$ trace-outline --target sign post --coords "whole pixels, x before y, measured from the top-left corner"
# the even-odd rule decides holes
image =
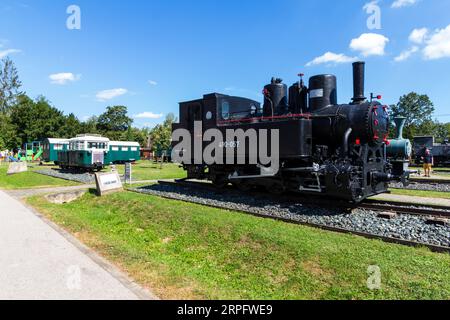
[[[132,163],[129,162],[125,164],[125,183],[131,185],[132,183]]]

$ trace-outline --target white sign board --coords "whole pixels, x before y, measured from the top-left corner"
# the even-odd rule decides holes
[[[25,162],[11,162],[8,169],[7,174],[8,175],[16,174],[18,173],[25,172],[28,170],[27,163]]]
[[[110,193],[123,190],[122,181],[121,183],[120,177],[118,173],[98,173],[94,176],[96,177],[97,192],[99,196],[102,196],[108,193]]]

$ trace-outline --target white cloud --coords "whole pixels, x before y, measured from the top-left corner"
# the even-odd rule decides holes
[[[422,28],[420,29],[414,29],[411,33],[409,37],[409,40],[414,43],[419,44],[425,43],[424,42],[429,32],[430,31],[426,28]]]
[[[423,50],[424,57],[429,60],[439,59],[441,58],[450,57],[450,24],[446,28],[442,29],[437,29],[426,42],[426,46]]]
[[[379,0],[374,0],[372,1],[371,1],[367,3],[363,6],[363,10],[365,11],[372,8],[374,6],[378,4],[379,2]]]
[[[120,96],[124,95],[128,93],[128,90],[123,88],[118,88],[116,89],[104,90],[97,93],[96,96],[97,100],[100,101],[105,101],[113,99]]]
[[[333,64],[337,64],[348,63],[356,61],[358,59],[355,57],[350,57],[343,54],[338,54],[330,52],[326,52],[324,55],[317,57],[311,61],[306,64],[306,66],[310,66],[329,63]]]
[[[20,53],[21,51],[22,50],[14,49],[9,49],[1,51],[0,52],[0,59],[6,58],[5,57],[15,53]]]
[[[72,73],[59,73],[55,74],[51,74],[49,77],[50,80],[52,84],[63,85],[67,84],[70,82],[74,82],[80,80],[81,76],[82,75],[76,75]]]
[[[413,54],[415,53],[420,49],[416,46],[411,47],[413,48],[404,51],[398,56],[393,59],[397,62],[401,62],[406,60]]]
[[[350,48],[355,51],[359,51],[365,57],[373,55],[381,56],[385,54],[385,48],[390,39],[382,35],[373,33],[364,33],[358,38],[353,39],[350,44]]]
[[[148,82],[151,86],[155,86],[159,84],[157,82],[153,80],[149,80]]]
[[[394,1],[391,7],[394,8],[400,8],[414,5],[415,4],[419,1],[417,0],[397,0],[395,1]]]
[[[132,116],[136,119],[159,119],[163,117],[165,115],[161,114],[156,114],[152,112],[145,112]]]

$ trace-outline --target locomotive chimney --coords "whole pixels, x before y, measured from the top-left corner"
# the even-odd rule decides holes
[[[403,133],[407,118],[405,117],[397,117],[393,119],[396,126],[396,139],[403,140]]]
[[[365,62],[356,62],[354,63],[353,64],[353,83],[354,97],[352,98],[353,102],[353,104],[359,104],[363,103],[366,99],[364,92],[365,70]]]

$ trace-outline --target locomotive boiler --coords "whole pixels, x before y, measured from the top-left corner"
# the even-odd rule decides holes
[[[262,186],[274,193],[290,191],[335,198],[357,203],[371,196],[387,192],[389,181],[402,181],[407,183],[409,173],[403,162],[390,163],[387,152],[389,124],[388,107],[377,101],[367,101],[364,91],[365,62],[355,62],[353,66],[353,98],[349,104],[337,104],[337,78],[333,75],[319,75],[309,78],[309,88],[304,84],[303,77],[289,88],[281,79],[273,78],[263,91],[263,103],[240,97],[234,97],[215,93],[206,95],[202,99],[180,103],[180,122],[173,125],[173,159],[179,159],[190,179],[204,179],[212,181],[219,189],[231,183],[243,191]],[[274,168],[266,163],[250,161],[259,158],[247,150],[255,150],[254,145],[260,154],[262,148],[276,157],[278,167]],[[212,135],[216,141],[221,135],[225,139],[216,146],[214,162],[199,158],[198,147],[202,152],[210,148],[209,142],[213,140]],[[275,148],[272,139],[261,135],[265,132],[277,131]],[[189,132],[194,139],[179,138],[179,129]],[[198,142],[196,138],[205,135],[209,137]],[[212,129],[216,134],[209,134]],[[230,157],[230,150],[235,154]]]

